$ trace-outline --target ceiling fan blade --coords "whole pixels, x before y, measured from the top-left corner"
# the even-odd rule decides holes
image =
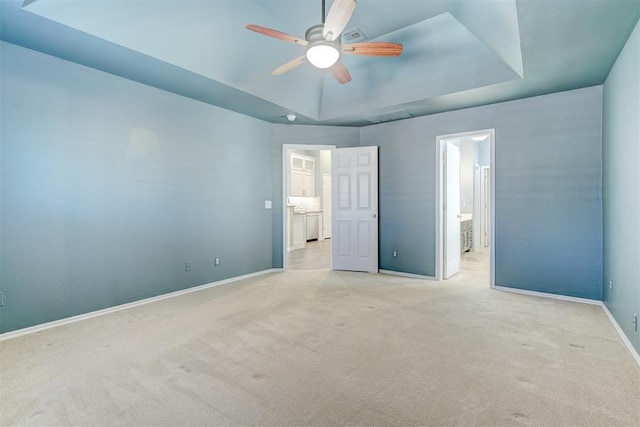
[[[343,53],[348,54],[356,55],[389,57],[400,56],[403,51],[403,45],[398,43],[378,42],[362,42],[364,43],[359,43],[343,45],[341,49]]]
[[[307,41],[291,35],[272,29],[252,24],[248,24],[250,25],[246,25],[246,29],[271,37],[292,43],[297,44],[304,46],[308,45]]]
[[[324,38],[329,41],[333,41],[340,37],[340,35],[348,23],[353,13],[356,6],[356,0],[335,0],[328,13],[326,21],[324,25],[323,34]]]
[[[334,77],[341,85],[347,83],[352,80],[350,73],[342,63],[343,62],[339,61],[329,69]]]
[[[307,62],[307,58],[305,54],[302,56],[294,59],[271,71],[272,76],[273,75],[279,75],[289,71],[306,62]]]

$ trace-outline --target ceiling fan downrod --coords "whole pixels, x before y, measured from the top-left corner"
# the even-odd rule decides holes
[[[322,24],[325,24],[325,0],[322,0]]]

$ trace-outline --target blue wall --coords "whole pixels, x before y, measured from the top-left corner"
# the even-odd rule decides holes
[[[596,87],[360,128],[283,125],[270,124],[2,42],[2,122],[0,147],[1,199],[0,289],[8,298],[0,313],[0,333],[218,280],[282,266],[282,144],[355,146],[380,145],[381,268],[423,275],[435,274],[435,136],[487,128],[496,128],[496,285],[596,299],[602,298],[602,87]],[[630,44],[607,82],[605,104],[605,138],[638,153],[638,143],[624,142],[616,135],[633,130],[633,101],[621,96],[637,72]],[[623,302],[638,296],[637,269],[613,266],[620,297],[607,296],[608,303],[622,320],[629,309]],[[607,195],[614,197],[619,186],[637,190],[638,175],[625,168],[623,180],[610,169]],[[609,204],[610,213],[622,211],[618,205],[639,200],[630,198]],[[191,261],[194,271],[184,272],[184,261]],[[213,267],[213,256],[222,258],[222,266]],[[622,248],[637,259],[638,253],[623,244]],[[273,200],[273,210],[264,210],[266,199]],[[620,155],[611,162],[629,161],[630,156]],[[638,44],[637,28],[630,43]],[[401,254],[397,259],[390,256],[393,249]],[[614,237],[616,246],[626,237]],[[619,229],[608,227],[610,237]],[[619,253],[609,249],[609,258]]]
[[[2,187],[0,288],[6,296],[6,305],[0,311],[0,333],[239,275],[272,268],[272,211],[264,209],[264,200],[273,198],[271,124],[2,42],[0,46],[2,83],[1,170]],[[192,272],[185,272],[184,261],[192,261]],[[220,267],[213,266],[214,256],[222,259]]]
[[[496,129],[496,163],[494,167],[496,179],[496,243],[496,285],[587,298],[602,299],[602,184],[601,161],[602,87],[584,89],[422,117],[361,128],[361,145],[380,145],[380,268],[430,276],[435,276],[435,234],[436,136],[490,128]],[[392,258],[392,250],[399,250],[400,257]]]
[[[604,280],[603,286],[605,303],[635,348],[640,352],[640,333],[635,331],[632,324],[633,313],[640,315],[640,58],[640,22],[632,34],[607,78],[604,87],[603,131],[604,241]],[[613,280],[613,290],[609,289],[609,279]]]

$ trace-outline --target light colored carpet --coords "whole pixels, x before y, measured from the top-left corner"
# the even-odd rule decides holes
[[[0,424],[5,425],[317,425],[640,425],[640,370],[599,307],[490,290],[486,285],[486,271],[471,262],[470,267],[448,282],[430,282],[390,276],[316,270],[279,273],[185,295],[26,336],[0,342]]]
[[[321,241],[311,241],[307,242],[305,248],[288,252],[287,257],[287,270],[294,270],[331,269],[331,245],[332,243],[330,239],[326,239]]]

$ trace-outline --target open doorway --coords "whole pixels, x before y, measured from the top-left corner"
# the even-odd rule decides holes
[[[494,238],[494,149],[495,131],[491,129],[438,136],[436,146],[438,155],[436,180],[437,208],[436,216],[437,228],[436,275],[438,280],[447,280],[463,272],[471,274],[481,274],[485,273],[490,286],[494,288],[494,267],[495,263]]]
[[[336,146],[287,144],[283,146],[283,256],[284,268],[294,270],[331,269],[331,209],[331,151]]]

